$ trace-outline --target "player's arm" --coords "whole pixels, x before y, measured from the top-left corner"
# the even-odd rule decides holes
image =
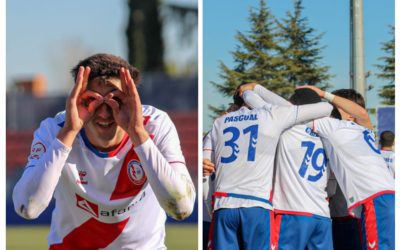
[[[32,147],[32,152],[21,179],[17,183],[13,192],[13,201],[16,212],[21,216],[27,219],[34,219],[38,217],[48,205],[52,197],[60,177],[64,165],[71,149],[72,144],[80,130],[90,117],[95,109],[102,103],[102,97],[95,93],[86,90],[87,81],[90,73],[90,67],[80,67],[75,85],[70,95],[67,100],[64,127],[58,131],[57,138],[54,133],[50,132],[49,120],[42,122],[40,128],[35,132]]]
[[[27,219],[35,219],[43,212],[50,202],[57,184],[59,180],[63,167],[71,149],[63,144],[62,142],[48,134],[48,130],[46,122],[44,121],[39,129],[35,131],[34,138],[31,149],[31,154],[22,176],[19,180],[14,188],[12,196],[15,210],[19,215]]]
[[[325,98],[326,99],[336,107],[341,109],[355,118],[355,122],[360,125],[372,130],[373,128],[368,112],[362,107],[356,103],[352,101],[342,97],[334,95],[326,91],[320,89],[314,86],[305,85],[298,88],[307,88],[311,89],[317,93],[321,98]]]
[[[186,218],[192,213],[195,199],[195,188],[185,164],[183,155],[180,148],[180,144],[177,132],[170,119],[167,117],[158,125],[162,131],[157,131],[155,136],[161,136],[153,139],[157,141],[157,145],[149,138],[142,144],[133,148],[139,157],[149,182],[160,204],[167,213],[169,215],[175,219],[182,220]]]
[[[295,106],[297,109],[297,114],[295,118],[295,124],[297,124],[307,122],[316,119],[325,117],[329,117],[332,111],[333,107],[332,105],[326,102],[320,102],[318,103],[310,104]]]
[[[105,101],[112,109],[113,115],[118,125],[127,132],[134,146],[134,149],[139,158],[149,182],[162,208],[172,217],[178,220],[185,219],[192,213],[195,199],[195,189],[184,161],[177,132],[170,118],[165,114],[159,115],[152,121],[157,128],[154,140],[157,144],[153,142],[145,128],[143,123],[142,104],[135,83],[127,69],[120,68],[120,79],[124,96],[122,96],[121,105],[113,99],[113,92],[106,96]]]
[[[291,103],[280,96],[269,90],[261,85],[254,83],[249,83],[240,86],[239,89],[240,94],[242,95],[244,94],[246,90],[254,91],[264,102],[274,105],[283,106],[289,106],[293,105]]]
[[[274,114],[275,119],[279,120],[283,130],[293,126],[297,124],[302,124],[306,123],[306,125],[312,127],[313,125],[313,120],[329,116],[331,114],[333,107],[332,105],[326,102],[318,102],[320,103],[308,104],[304,105],[280,106],[272,106],[272,111],[275,115]]]
[[[247,106],[248,106],[253,109],[256,108],[260,108],[266,105],[267,103],[258,95],[253,91],[249,90],[247,90],[243,92],[242,97]]]
[[[211,160],[214,156],[214,152],[212,148],[211,132],[208,132],[206,136],[204,136],[203,141],[203,201],[208,212],[211,217],[212,211],[212,195],[214,192],[214,183],[213,181],[215,177],[215,166]]]
[[[213,154],[213,150],[211,140],[211,133],[209,132],[204,136],[203,141],[203,162],[202,160],[203,168],[203,177],[211,175],[215,170],[215,166],[213,162],[212,163],[211,158]]]

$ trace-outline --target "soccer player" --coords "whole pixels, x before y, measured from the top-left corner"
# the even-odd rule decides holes
[[[381,153],[394,179],[395,175],[395,154],[393,150],[393,148],[395,136],[393,132],[386,130],[388,131],[383,131],[380,136],[379,142],[381,149]]]
[[[48,241],[50,249],[164,249],[165,227],[166,214],[180,221],[190,215],[194,206],[195,190],[186,166],[175,127],[166,113],[151,106],[142,105],[136,88],[139,78],[139,71],[124,60],[116,56],[108,54],[96,54],[81,61],[71,70],[76,83],[67,101],[65,111],[44,120],[34,134],[31,152],[24,173],[13,190],[13,200],[16,212],[25,219],[36,219],[48,205],[53,196],[56,200]]]
[[[203,137],[203,249],[208,249],[211,245],[211,237],[210,233],[212,233],[211,227],[212,219],[212,195],[214,192],[215,168],[215,164],[211,162],[213,152],[211,142],[211,136],[210,131]],[[237,104],[231,103],[228,108],[223,114],[235,111],[240,108]]]
[[[332,227],[334,248],[339,250],[342,249],[361,249],[361,223],[360,219],[349,215],[347,208],[347,203],[343,193],[339,186],[337,184],[334,174],[331,174],[329,182],[336,183],[336,187],[329,201],[330,212],[332,219]],[[339,119],[350,121],[358,124],[371,130],[373,129],[371,121],[367,111],[365,109],[365,101],[361,94],[352,89],[340,89],[336,90],[331,93],[322,90],[314,86],[308,86],[306,85],[299,88],[309,88],[315,91],[321,98],[325,98],[339,110]]]
[[[394,180],[387,168],[385,162],[380,154],[380,150],[376,148],[374,136],[368,128],[360,126],[354,122],[345,120],[341,120],[330,118],[324,118],[313,121],[314,131],[318,133],[324,145],[330,162],[330,166],[345,197],[349,214],[357,217],[361,217],[361,223],[362,249],[394,249]],[[334,103],[337,96],[327,92],[320,94],[333,103]],[[344,110],[339,109],[341,115],[350,115]]]
[[[292,127],[281,134],[278,145],[275,161],[275,177],[273,199],[275,218],[275,229],[276,237],[272,243],[276,249],[294,250],[301,249],[317,249],[324,250],[333,249],[332,236],[332,228],[326,190],[329,171],[326,154],[319,136],[303,123]],[[259,85],[255,84],[243,85],[240,91],[251,90],[265,101],[273,104],[289,106],[294,105],[301,105],[321,102],[321,98],[311,89],[297,89],[288,101]],[[253,98],[244,97],[245,102],[254,108],[259,106],[263,103],[255,103]]]
[[[215,200],[214,204],[212,249],[270,249],[270,221],[273,220],[271,196],[272,192],[273,167],[276,149],[280,135],[285,129],[302,122],[329,115],[332,109],[331,105],[327,103],[314,104],[298,106],[278,106],[267,104],[262,107],[251,110],[245,106],[241,107],[238,111],[232,112],[216,119],[211,132],[211,140],[213,152],[211,161],[215,163],[216,176],[214,182],[215,189],[214,196]]]

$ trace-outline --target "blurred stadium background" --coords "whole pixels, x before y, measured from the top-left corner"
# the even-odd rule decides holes
[[[24,40],[22,35],[16,36],[12,31],[22,23],[26,26],[24,32],[28,34],[30,29],[47,30],[48,20],[55,6],[50,1],[40,2],[36,0],[30,2],[19,0],[15,3],[7,2],[7,67],[6,120],[6,241],[7,249],[47,249],[47,237],[54,201],[50,205],[38,219],[31,221],[24,220],[15,213],[11,199],[12,189],[22,173],[29,153],[33,132],[44,118],[53,116],[60,111],[64,110],[65,102],[73,83],[69,71],[78,61],[94,53],[104,52],[118,55],[128,60],[142,72],[142,81],[139,90],[143,104],[148,104],[166,111],[174,122],[181,140],[181,145],[189,171],[197,189],[198,101],[197,55],[197,1],[184,1],[170,0],[160,1],[120,0],[111,5],[107,3],[91,0],[82,5],[77,1],[70,1],[65,8],[79,4],[82,8],[75,11],[89,16],[85,19],[91,19],[90,15],[96,15],[91,6],[100,6],[98,15],[105,14],[116,9],[122,14],[116,17],[122,19],[116,33],[111,30],[104,30],[104,36],[110,36],[123,43],[119,48],[103,47],[89,41],[86,45],[66,39],[59,49],[64,52],[53,56],[49,64],[56,63],[57,70],[45,68],[36,69],[37,65],[33,63],[15,64],[15,58],[19,56],[16,51],[24,51],[16,40]],[[179,223],[169,218],[167,222],[167,245],[169,249],[197,249],[197,203],[195,209],[189,219]],[[31,4],[37,11],[37,18],[42,20],[43,27],[32,27],[35,22],[29,23],[29,14],[22,13],[18,21],[13,18],[15,12],[19,10],[18,3]],[[48,54],[36,59],[32,47],[29,54],[22,55],[29,61],[45,61],[49,59]],[[97,36],[89,21],[85,29],[88,34],[81,33],[83,41],[85,36]],[[71,16],[63,15],[68,20]],[[102,26],[101,19],[97,25]],[[63,72],[58,75],[53,73]]]

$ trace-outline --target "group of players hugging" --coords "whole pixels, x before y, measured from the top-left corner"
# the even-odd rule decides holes
[[[205,215],[203,220],[211,219],[210,227],[205,223],[204,229],[209,229],[209,234],[202,237],[208,238],[205,244],[208,249],[281,249],[285,250],[374,249],[394,249],[394,234],[395,228],[394,213],[394,173],[389,169],[376,144],[371,122],[362,95],[351,89],[341,89],[330,93],[313,86],[304,86],[297,88],[288,101],[256,83],[246,83],[239,86],[234,97],[234,102],[226,113],[215,120],[212,129],[203,139],[203,195]]]

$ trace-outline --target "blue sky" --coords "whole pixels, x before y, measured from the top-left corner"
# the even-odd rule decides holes
[[[249,7],[258,7],[259,0],[234,1],[228,0],[203,0],[203,94],[204,98],[203,105],[203,130],[206,131],[211,128],[212,122],[208,105],[217,106],[231,102],[230,98],[221,96],[210,83],[210,81],[221,82],[219,76],[219,62],[222,61],[230,67],[234,66],[231,54],[239,43],[234,38],[238,31],[245,32],[249,30]],[[320,42],[320,46],[326,46],[322,53],[322,63],[331,67],[329,72],[335,76],[331,79],[332,89],[350,88],[349,71],[349,4],[350,0],[342,1],[326,0],[322,1],[310,0],[303,0],[303,16],[308,18],[309,26],[315,28],[317,33],[325,33]],[[372,75],[368,78],[367,83],[376,86],[367,93],[367,107],[376,107],[379,103],[377,90],[385,83],[375,77],[377,70],[373,65],[380,63],[376,60],[384,55],[381,49],[382,43],[391,39],[388,26],[394,24],[394,0],[377,1],[373,0],[363,0],[364,20],[364,35],[365,71],[371,71]],[[271,12],[278,18],[284,17],[286,12],[293,10],[293,0],[268,0],[267,5]]]
[[[94,53],[111,53],[122,57],[126,59],[127,51],[125,31],[128,17],[128,0],[86,0],[82,1],[76,0],[61,1],[45,0],[7,0],[6,5],[6,76],[7,88],[17,79],[29,78],[38,73],[46,75],[48,82],[48,94],[68,93],[72,85],[71,78],[69,71],[78,61]],[[197,43],[193,47],[175,48],[179,44],[176,28],[171,26],[170,22],[166,22],[165,34],[167,38],[166,49],[170,48],[165,55],[168,60],[173,60],[178,64],[184,62],[190,58],[197,55]],[[164,0],[163,2],[192,6],[197,4],[197,0]],[[195,38],[197,42],[197,31],[193,31]]]
[[[122,0],[107,1],[103,0],[67,1],[35,0],[8,0],[6,4],[6,49],[7,55],[6,59],[7,87],[16,79],[27,78],[39,73],[46,75],[49,84],[48,89],[50,94],[64,92],[71,88],[69,70],[80,60],[89,55],[96,52],[103,52],[115,54],[124,57],[126,50],[124,32],[127,14],[126,1]],[[76,54],[83,58],[76,58]]]

